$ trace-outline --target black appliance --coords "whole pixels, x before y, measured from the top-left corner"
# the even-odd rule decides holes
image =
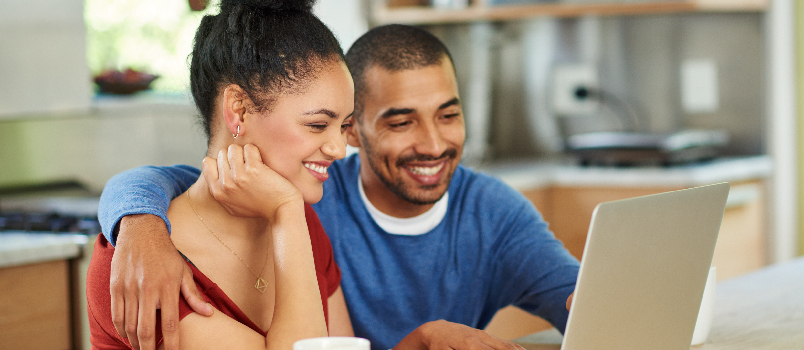
[[[672,165],[710,160],[718,156],[722,148],[728,143],[729,137],[728,132],[721,130],[686,130],[672,133],[616,132],[596,132],[572,135],[566,139],[566,151],[576,156],[583,165],[623,166],[644,165]]]

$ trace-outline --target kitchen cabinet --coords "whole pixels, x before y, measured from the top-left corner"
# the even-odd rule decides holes
[[[731,183],[730,198],[725,211],[712,264],[718,268],[718,280],[726,279],[740,275],[762,267],[767,264],[765,237],[764,184],[761,180]],[[542,203],[550,203],[551,210],[545,214],[545,218],[554,234],[576,258],[581,259],[592,214],[596,205],[602,202],[629,198],[683,189],[683,187],[626,188],[604,187],[554,187],[547,193],[550,199],[538,199]]]
[[[89,349],[85,293],[85,279],[89,256],[86,251],[87,236],[79,234],[55,234],[12,232],[0,232],[0,345],[4,349],[45,349],[50,350]]]
[[[70,301],[69,272],[67,260],[59,260],[43,263],[5,268],[0,268],[0,319],[0,344],[9,349],[68,349],[72,348]]]

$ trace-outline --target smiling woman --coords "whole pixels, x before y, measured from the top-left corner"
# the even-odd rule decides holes
[[[353,85],[339,44],[329,29],[311,13],[312,0],[222,0],[219,14],[205,16],[199,25],[194,41],[190,70],[190,88],[209,142],[202,176],[183,194],[172,201],[166,214],[172,225],[170,240],[187,264],[200,294],[177,302],[164,302],[158,305],[141,305],[111,273],[112,258],[121,259],[128,237],[118,237],[118,252],[101,234],[97,240],[88,273],[87,293],[91,340],[95,348],[177,348],[179,334],[183,348],[289,349],[295,340],[332,334],[353,335],[340,284],[340,271],[335,262],[330,243],[311,204],[320,201],[331,162],[345,156],[346,132],[351,124],[354,101]],[[215,309],[208,318],[192,311],[203,307],[189,306],[195,296]],[[151,327],[158,316],[164,322]],[[235,195],[223,190],[238,190]]]

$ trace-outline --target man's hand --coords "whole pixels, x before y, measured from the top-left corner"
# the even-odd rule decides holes
[[[566,309],[569,311],[571,307],[573,298],[574,296],[574,290],[573,293],[571,293],[566,302]]]
[[[205,302],[196,288],[191,270],[177,251],[169,237],[165,223],[162,219],[153,215],[143,214],[127,216],[121,220],[117,243],[111,264],[110,286],[112,319],[118,334],[127,338],[135,349],[155,349],[155,335],[156,310],[161,308],[162,331],[166,350],[175,350],[179,348],[178,324],[179,320],[178,304],[180,292],[195,312],[207,316],[212,316],[212,307]]]
[[[520,345],[493,336],[484,331],[469,327],[461,324],[450,322],[443,320],[429,322],[420,326],[403,339],[393,350],[448,350],[452,349],[459,350],[475,350],[479,349],[508,350],[525,350]]]

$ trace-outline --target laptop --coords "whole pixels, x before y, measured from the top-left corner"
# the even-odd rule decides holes
[[[600,203],[593,213],[571,309],[562,344],[561,350],[614,350],[638,349],[667,350],[689,349],[729,190],[728,182],[623,200]]]

